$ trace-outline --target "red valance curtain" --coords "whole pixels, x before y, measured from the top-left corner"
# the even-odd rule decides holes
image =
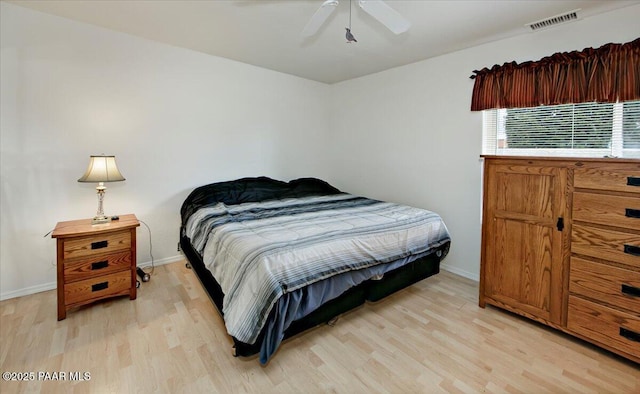
[[[576,51],[557,53],[537,61],[530,61],[519,64],[512,62],[475,71],[471,78],[475,78],[471,107],[472,111],[497,108],[532,107],[542,105],[551,105],[588,102],[618,102],[640,100],[640,38],[625,44],[607,44],[597,49],[587,48],[580,52]]]

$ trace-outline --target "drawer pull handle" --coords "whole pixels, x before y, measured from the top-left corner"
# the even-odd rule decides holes
[[[627,177],[627,185],[632,186],[640,186],[640,177]]]
[[[632,209],[626,208],[625,211],[625,215],[626,217],[635,218],[640,218],[640,210],[638,209]]]
[[[636,297],[640,297],[640,288],[624,284],[622,284],[621,287],[621,292],[624,294]]]
[[[619,335],[625,338],[635,342],[640,342],[640,334],[630,330],[620,327],[619,331]]]
[[[91,243],[91,250],[104,248],[108,246],[108,241],[106,240],[102,241],[100,241]]]
[[[104,260],[104,261],[95,262],[91,264],[91,270],[97,270],[105,268],[109,267],[108,266],[108,260]]]
[[[108,282],[101,282],[103,283],[99,283],[92,285],[92,292],[94,292],[106,289],[108,288]]]
[[[625,243],[624,248],[624,252],[625,254],[629,254],[635,256],[640,256],[640,247],[631,245],[626,245]]]

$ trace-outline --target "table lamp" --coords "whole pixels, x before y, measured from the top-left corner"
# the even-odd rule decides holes
[[[98,207],[96,216],[92,220],[92,224],[101,224],[110,222],[111,218],[104,215],[103,206],[103,202],[106,186],[104,186],[104,182],[124,181],[125,179],[118,169],[115,160],[115,156],[99,155],[94,156],[92,155],[87,169],[85,173],[77,182],[98,182],[98,186],[96,187],[98,198]]]

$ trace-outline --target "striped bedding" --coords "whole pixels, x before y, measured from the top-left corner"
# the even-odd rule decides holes
[[[303,197],[228,205],[221,202],[200,208],[188,218],[184,231],[224,292],[223,314],[228,333],[237,339],[250,344],[255,342],[275,303],[284,294],[342,273],[363,269],[404,259],[408,264],[413,256],[421,256],[450,240],[448,231],[440,216],[431,211],[341,193],[332,195]]]

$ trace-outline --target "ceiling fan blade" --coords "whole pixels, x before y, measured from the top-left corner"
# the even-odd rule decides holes
[[[308,22],[301,33],[301,37],[305,38],[313,36],[326,21],[338,6],[338,0],[326,0],[314,14]]]
[[[410,22],[383,1],[377,0],[359,0],[359,6],[366,12],[385,26],[395,34],[400,34],[405,32],[410,28],[411,24]]]

